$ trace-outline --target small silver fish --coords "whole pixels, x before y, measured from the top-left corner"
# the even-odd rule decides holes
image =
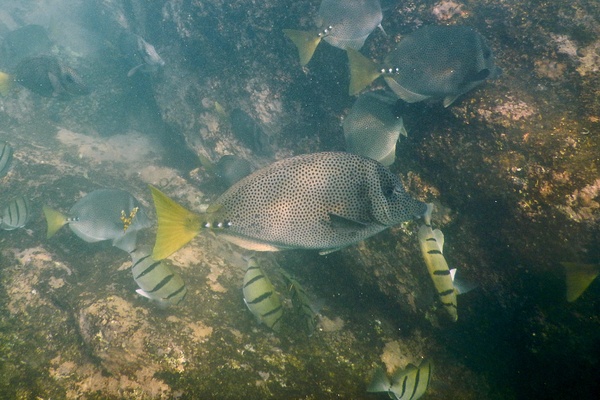
[[[128,31],[124,30],[119,39],[119,46],[122,54],[127,57],[129,62],[133,63],[135,66],[128,71],[127,76],[130,77],[134,75],[138,71],[146,73],[155,72],[164,66],[165,62],[158,53],[153,45],[144,40],[141,36]]]
[[[243,293],[244,301],[248,308],[258,320],[276,332],[280,330],[283,311],[282,304],[279,296],[271,282],[259,266],[254,257],[248,259],[248,266],[243,281]]]
[[[6,230],[12,230],[24,227],[31,217],[31,210],[29,201],[25,196],[20,196],[9,203],[0,215],[0,228]]]
[[[388,228],[409,220],[427,215],[429,207],[407,194],[400,179],[381,164],[369,158],[342,152],[323,152],[297,156],[278,161],[253,173],[235,184],[224,193],[202,214],[196,214],[179,205],[157,189],[151,186],[158,219],[158,230],[153,256],[157,260],[167,257],[191,240],[201,229],[209,229],[225,239],[244,248],[259,251],[278,251],[286,249],[314,249],[326,254],[359,242]]]
[[[407,136],[402,117],[395,114],[392,108],[397,99],[391,97],[384,91],[379,90],[372,92],[364,93],[358,97],[349,113],[343,120],[343,128],[346,141],[346,148],[349,152],[371,158],[387,166],[392,165],[395,160],[396,145],[400,135]]]
[[[133,277],[139,288],[136,292],[141,295],[157,302],[160,306],[165,307],[171,305],[178,305],[183,301],[187,293],[187,289],[183,280],[179,274],[163,261],[156,261],[151,256],[151,248],[142,247],[131,252],[132,264],[131,270]]]
[[[367,38],[375,28],[381,27],[381,22],[383,17],[379,0],[323,0],[319,8],[316,20],[317,31],[284,30],[285,35],[289,37],[298,48],[301,66],[307,65],[321,39],[338,48],[343,49],[351,48],[357,50],[361,48]]]
[[[386,56],[383,66],[379,66],[352,49],[347,51],[351,70],[350,95],[357,94],[379,76],[383,76],[389,87],[402,99],[410,103],[433,98],[442,98],[444,107],[448,107],[460,96],[489,79],[493,79],[501,75],[501,70],[495,66],[493,53],[481,35],[472,28],[463,26],[425,26],[402,38],[397,47]]]
[[[427,389],[430,383],[432,374],[432,360],[423,360],[418,367],[410,364],[404,369],[395,370],[390,380],[387,376],[384,370],[380,368],[377,369],[367,390],[370,393],[386,392],[392,400],[416,400],[423,396]]]
[[[52,97],[60,99],[67,99],[73,96],[85,95],[90,93],[90,91],[76,71],[60,62],[56,57],[50,56],[37,56],[27,58],[17,65],[14,74],[14,81],[35,93],[45,97]]]
[[[10,168],[12,161],[13,153],[13,149],[11,145],[7,142],[0,142],[0,179],[4,177],[8,172]]]
[[[112,245],[128,252],[135,250],[137,233],[140,230],[151,226],[151,222],[139,202],[128,192],[118,189],[99,189],[88,194],[74,204],[67,216],[46,206],[42,207],[48,224],[47,238],[52,237],[57,230],[67,223],[72,231],[83,240],[90,243],[106,240],[112,240]]]

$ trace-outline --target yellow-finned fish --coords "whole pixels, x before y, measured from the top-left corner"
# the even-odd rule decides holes
[[[301,65],[307,65],[320,41],[324,40],[333,46],[341,49],[352,48],[358,50],[362,47],[365,41],[375,28],[380,27],[383,16],[379,0],[355,0],[351,1],[341,0],[322,0],[316,19],[318,30],[310,31],[305,31],[286,29],[282,32],[297,46]]]
[[[160,305],[164,307],[171,305],[176,305],[182,302],[186,296],[187,290],[185,283],[179,274],[163,261],[156,261],[151,256],[151,248],[143,248],[133,250],[130,254],[132,259],[132,265],[131,270],[133,277],[139,288],[136,292],[141,295],[155,301]]]
[[[223,238],[244,248],[257,251],[278,251],[288,249],[316,249],[325,254],[359,242],[390,227],[415,218],[426,216],[430,210],[426,204],[413,198],[406,192],[400,179],[381,164],[369,158],[342,152],[323,152],[297,156],[281,160],[259,170],[240,180],[226,191],[200,215],[187,210],[155,188],[151,187],[157,214],[158,224],[157,236],[153,256],[157,260],[167,257],[190,241],[203,229],[210,229]]]
[[[577,300],[600,273],[600,264],[589,264],[573,262],[561,262],[561,265],[565,268],[566,278],[566,284],[567,288],[566,293],[567,301],[570,302]]]
[[[454,286],[453,277],[453,273],[449,268],[443,254],[444,237],[442,232],[438,229],[432,230],[431,226],[425,224],[420,227],[418,233],[418,237],[422,254],[432,280],[440,298],[441,302],[453,321],[457,321],[458,317],[457,310],[457,292]]]
[[[444,107],[451,105],[455,99],[488,79],[493,79],[501,75],[501,69],[495,66],[493,52],[480,34],[470,27],[462,26],[424,26],[403,37],[395,49],[386,56],[382,65],[376,64],[353,49],[347,49],[351,74],[349,94],[355,95],[380,76],[383,76],[389,87],[402,99],[410,103],[422,101],[430,98],[443,100]]]
[[[431,360],[427,359],[422,361],[418,367],[410,364],[404,369],[395,371],[390,379],[382,368],[377,369],[369,386],[366,392],[373,393],[386,392],[391,399],[400,400],[417,400],[424,394],[430,384],[433,364]]]
[[[248,265],[243,282],[243,293],[244,301],[248,308],[256,317],[261,322],[276,332],[280,330],[283,311],[282,304],[279,296],[271,282],[259,266],[254,258],[248,259]]]

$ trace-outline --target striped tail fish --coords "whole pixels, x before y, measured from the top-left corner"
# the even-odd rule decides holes
[[[255,317],[261,322],[276,332],[279,332],[281,325],[281,320],[283,313],[282,303],[279,296],[274,287],[268,278],[253,257],[248,260],[248,266],[243,281],[243,295],[245,304]]]
[[[454,285],[454,270],[450,270],[443,254],[444,237],[442,232],[438,229],[432,230],[431,225],[425,224],[419,228],[418,235],[422,255],[439,296],[442,304],[452,320],[456,322],[458,318],[457,309],[457,291]]]
[[[418,367],[410,364],[404,369],[395,371],[390,380],[382,368],[377,369],[369,386],[366,391],[370,393],[386,392],[391,399],[400,400],[417,400],[424,394],[430,384],[432,372],[432,361],[428,359],[422,361]]]
[[[134,250],[130,253],[132,261],[131,270],[134,280],[140,288],[136,292],[140,295],[155,301],[161,306],[178,305],[183,301],[187,293],[187,289],[183,280],[179,274],[163,261],[157,261],[151,257],[151,249],[142,247]]]
[[[24,227],[31,217],[31,212],[29,200],[26,197],[20,196],[9,203],[0,215],[0,228],[4,230],[12,230]]]
[[[11,164],[13,155],[13,148],[9,143],[5,142],[0,142],[0,179],[4,177],[7,174]]]

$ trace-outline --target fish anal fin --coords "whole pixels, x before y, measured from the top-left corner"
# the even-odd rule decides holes
[[[164,259],[182,247],[194,238],[198,234],[201,225],[200,216],[188,210],[177,203],[156,188],[150,185],[151,190],[157,214],[158,225],[155,244],[152,257],[156,260]]]
[[[356,95],[370,84],[382,74],[377,64],[366,57],[356,50],[348,48],[347,53],[350,71],[350,78],[349,95]]]
[[[588,287],[600,273],[600,264],[588,264],[572,262],[561,262],[561,265],[565,268],[567,292],[566,294],[568,302],[572,302],[579,298]]]
[[[44,205],[43,208],[43,212],[47,221],[47,239],[51,238],[60,228],[68,222],[68,218],[65,215],[58,211]]]
[[[321,38],[316,32],[296,30],[284,29],[283,32],[297,47],[301,66],[306,66],[312,57],[316,48],[320,42]]]

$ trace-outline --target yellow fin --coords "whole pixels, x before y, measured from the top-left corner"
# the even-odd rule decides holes
[[[47,239],[51,238],[60,228],[68,222],[68,220],[66,216],[60,212],[53,209],[44,205],[43,208],[43,212],[47,221]]]
[[[380,68],[372,61],[364,56],[356,50],[350,48],[346,50],[349,62],[350,74],[350,80],[349,95],[356,95],[370,84],[381,75]]]
[[[561,262],[561,264],[565,269],[566,275],[567,297],[567,302],[573,302],[580,296],[600,273],[600,264],[589,264],[570,262]]]
[[[0,71],[0,94],[4,95],[5,94],[9,91],[12,86],[13,81],[11,76],[10,75]]]
[[[152,257],[156,260],[160,260],[166,258],[189,242],[196,236],[200,229],[200,216],[186,209],[168,197],[156,188],[150,185],[151,190],[157,214],[158,225],[155,245],[153,251]]]
[[[321,37],[317,33],[308,31],[293,30],[287,29],[282,30],[286,36],[295,44],[298,50],[300,61],[301,66],[305,66],[309,62],[313,55],[316,48],[321,41]]]

